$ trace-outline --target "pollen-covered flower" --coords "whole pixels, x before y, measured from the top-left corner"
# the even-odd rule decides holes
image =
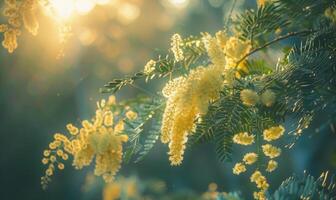
[[[236,67],[236,66],[238,61],[250,51],[251,47],[251,46],[250,42],[241,40],[237,37],[230,37],[227,42],[225,47],[225,51],[227,63],[227,67],[229,68]],[[237,67],[240,68],[244,67],[244,61],[242,61]]]
[[[265,92],[261,94],[261,98],[260,96],[261,101],[265,106],[270,107],[274,104],[276,97],[275,93],[274,92],[270,90],[266,90]]]
[[[144,68],[144,72],[146,75],[150,75],[155,69],[156,62],[153,60],[149,60],[146,64]]]
[[[243,103],[244,104],[248,106],[252,106],[256,105],[259,101],[259,97],[257,93],[254,91],[249,89],[245,89],[240,92],[240,98]]]
[[[80,129],[69,123],[66,127],[71,136],[70,138],[60,133],[56,133],[54,136],[54,141],[50,143],[49,148],[52,150],[46,150],[44,153],[45,158],[41,161],[45,164],[50,163],[45,175],[41,180],[42,186],[45,187],[50,180],[50,176],[53,174],[56,162],[59,169],[63,169],[64,165],[60,163],[60,159],[67,160],[70,154],[73,158],[73,165],[76,169],[80,169],[91,164],[94,158],[95,160],[95,168],[94,173],[98,176],[102,176],[105,181],[108,182],[113,180],[114,176],[118,171],[121,165],[123,152],[123,143],[128,142],[128,136],[122,133],[124,128],[123,123],[123,119],[120,119],[115,125],[114,121],[115,119],[106,102],[103,100],[99,103],[97,103],[98,108],[97,109],[96,114],[92,121],[84,120]],[[49,153],[53,150],[53,154]]]
[[[240,132],[242,133],[235,134],[233,137],[233,142],[237,144],[244,145],[252,145],[250,144],[254,143],[254,139],[255,135],[251,134],[251,135],[246,132]]]
[[[283,126],[279,125],[280,126],[275,126],[268,129],[265,129],[263,132],[263,134],[264,140],[268,141],[268,142],[279,139],[284,133],[285,129]]]
[[[233,173],[237,175],[240,175],[238,174],[242,173],[246,171],[246,168],[244,164],[240,163],[236,163],[233,169]]]
[[[223,84],[223,80],[220,68],[213,66],[206,67],[199,67],[191,71],[187,77],[181,77],[170,82],[166,86],[163,90],[164,96],[168,98],[163,116],[161,131],[161,140],[164,144],[169,142],[169,150],[170,160],[172,165],[179,165],[182,161],[185,148],[185,144],[187,141],[188,135],[192,134],[195,125],[195,121],[199,115],[207,112],[209,102],[214,100],[219,97],[219,92]]]
[[[255,153],[248,153],[244,155],[243,160],[247,165],[250,165],[256,162],[258,157],[259,156]]]
[[[184,59],[183,51],[182,51],[181,47],[182,43],[182,39],[180,35],[178,34],[174,34],[171,39],[171,50],[173,53],[176,61],[178,62]]]
[[[203,41],[205,46],[207,50],[208,55],[210,58],[211,62],[215,65],[221,66],[224,69],[226,61],[225,58],[225,56],[222,45],[224,45],[224,41],[222,41],[224,36],[221,35],[223,34],[218,34],[218,35],[220,38],[213,37],[209,34],[208,34],[203,37]]]
[[[262,149],[265,155],[271,158],[272,159],[278,157],[281,153],[281,149],[271,145],[272,144],[264,144],[266,145],[262,145]]]
[[[267,165],[266,171],[268,172],[272,172],[273,171],[278,167],[278,163],[276,161],[272,160],[270,160]]]

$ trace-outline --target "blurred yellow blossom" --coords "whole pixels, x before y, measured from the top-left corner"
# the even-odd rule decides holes
[[[240,175],[238,174],[242,173],[246,171],[246,168],[244,164],[240,163],[236,163],[233,169],[233,173],[237,175]]]
[[[266,145],[262,145],[262,149],[265,155],[273,159],[274,158],[278,157],[281,153],[281,149],[271,145],[272,144],[264,144]]]
[[[233,137],[233,142],[241,145],[252,145],[250,144],[254,143],[254,137],[256,137],[252,134],[250,135],[246,132],[240,132],[242,133],[235,134]]]
[[[126,114],[125,113],[127,119],[131,120],[135,120],[137,117],[137,113],[133,111],[129,110],[131,111],[127,111]]]
[[[245,153],[243,160],[246,164],[250,165],[256,162],[258,157],[259,156],[255,153],[247,153],[246,155]]]
[[[266,90],[266,91],[262,93],[260,99],[263,104],[268,107],[270,107],[274,104],[276,97],[275,93],[274,92],[270,90]]]
[[[176,33],[177,34],[174,34],[171,38],[171,51],[173,52],[175,59],[176,62],[182,61],[184,58],[183,52],[181,48],[182,40],[181,36],[180,35]]]
[[[277,168],[278,164],[276,161],[272,160],[270,160],[267,165],[267,167],[266,171],[271,172],[273,171]]]
[[[275,126],[264,130],[263,133],[264,140],[268,141],[268,142],[279,139],[284,133],[285,129],[283,126],[279,125],[280,126]]]
[[[144,72],[146,75],[150,75],[155,69],[155,64],[157,63],[153,60],[149,60],[146,64],[144,68]]]
[[[244,104],[248,106],[252,106],[256,105],[259,101],[259,97],[257,93],[254,91],[249,89],[245,89],[240,92],[240,98],[243,103]]]

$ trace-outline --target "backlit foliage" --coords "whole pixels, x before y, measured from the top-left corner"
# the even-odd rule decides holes
[[[258,1],[258,7],[237,15],[230,26],[213,34],[203,33],[198,36],[182,37],[178,34],[174,34],[171,39],[171,47],[168,55],[149,60],[143,70],[122,79],[114,79],[106,84],[102,92],[117,92],[127,85],[133,85],[142,78],[149,85],[153,79],[163,79],[166,84],[159,93],[149,97],[126,100],[116,107],[111,107],[109,103],[100,103],[95,117],[92,121],[83,121],[81,129],[71,125],[66,126],[72,136],[68,138],[63,135],[58,135],[45,153],[42,162],[48,166],[46,174],[42,179],[42,185],[46,184],[54,172],[56,164],[61,164],[58,158],[68,154],[74,158],[73,165],[78,168],[89,165],[96,157],[95,174],[103,177],[106,181],[112,180],[123,159],[127,162],[135,157],[134,162],[139,161],[151,150],[159,138],[163,144],[168,144],[168,153],[170,162],[173,166],[182,164],[187,146],[203,142],[213,142],[220,160],[237,161],[232,170],[235,175],[248,174],[250,183],[256,187],[252,195],[256,199],[284,199],[293,194],[297,198],[309,199],[320,195],[318,199],[328,199],[330,193],[322,193],[326,188],[309,175],[299,180],[293,178],[283,183],[273,196],[269,189],[272,183],[269,179],[269,173],[275,173],[277,168],[281,166],[278,160],[283,151],[293,150],[295,142],[314,119],[316,113],[321,112],[331,116],[329,121],[320,126],[327,126],[335,122],[336,100],[335,96],[336,86],[336,30],[334,16],[335,1],[300,0],[296,5],[290,0],[276,0],[274,1]],[[277,62],[266,63],[260,55],[267,52],[272,44],[278,44],[276,49],[282,53]],[[298,189],[303,184],[316,193],[305,194],[306,189]],[[233,157],[233,152],[240,147],[239,158]],[[286,47],[281,44],[287,39]],[[115,112],[115,108],[120,108],[119,112]],[[298,185],[290,189],[289,185]],[[216,190],[211,187],[210,193]]]

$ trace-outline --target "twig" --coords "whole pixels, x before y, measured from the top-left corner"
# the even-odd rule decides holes
[[[236,67],[249,56],[271,45],[278,42],[289,38],[294,36],[303,35],[309,34],[314,32],[315,31],[304,30],[306,31],[295,32],[291,32],[285,35],[279,37],[263,45],[252,50],[246,54],[239,60],[237,61],[236,66]]]
[[[228,28],[228,25],[231,18],[231,16],[235,7],[237,0],[233,0],[233,2],[228,15],[225,23],[225,28]]]

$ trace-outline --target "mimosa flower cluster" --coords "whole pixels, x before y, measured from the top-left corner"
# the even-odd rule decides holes
[[[275,102],[276,101],[276,97],[275,93],[271,90],[268,89],[263,92],[260,96],[254,91],[250,89],[245,89],[240,92],[240,98],[243,104],[247,106],[254,106],[260,102],[267,107],[271,107]]]
[[[86,166],[89,166],[95,158],[95,165],[94,174],[98,176],[102,176],[106,182],[111,182],[121,166],[123,153],[123,144],[128,141],[128,136],[123,133],[124,129],[124,125],[123,118],[118,117],[117,113],[113,113],[110,109],[115,103],[115,99],[112,95],[107,102],[104,99],[97,103],[97,108],[95,117],[91,120],[83,120],[80,129],[72,124],[68,124],[66,127],[69,133],[69,136],[59,133],[54,134],[54,140],[49,145],[49,149],[44,152],[43,164],[48,166],[44,177],[41,178],[42,187],[43,185],[45,188],[55,170],[55,166],[56,164],[61,171],[64,167],[62,160],[67,160],[70,155],[73,159],[72,165],[77,169],[81,169]],[[126,113],[126,117],[131,120],[136,118],[137,114],[130,110]]]
[[[27,31],[29,31],[32,35],[36,35],[38,31],[39,27],[39,23],[36,16],[36,10],[39,4],[39,0],[23,0],[19,1],[15,0],[5,0],[5,6],[3,11],[3,15],[7,18],[7,24],[0,24],[0,32],[2,32],[4,36],[3,42],[2,43],[3,47],[7,49],[10,54],[18,47],[17,38],[21,33],[21,27],[23,24]]]
[[[190,134],[192,134],[195,127],[195,122],[201,115],[206,113],[209,103],[217,99],[220,91],[226,82],[224,77],[228,78],[228,69],[235,67],[235,63],[251,49],[249,43],[243,42],[236,37],[228,37],[225,32],[219,30],[214,38],[209,34],[205,34],[202,41],[206,47],[208,55],[212,63],[208,67],[200,66],[190,71],[188,75],[175,78],[167,83],[162,92],[167,99],[166,107],[163,116],[161,132],[161,141],[164,143],[169,143],[169,158],[172,165],[178,165],[182,163],[186,143]],[[183,60],[183,52],[181,48],[180,49],[182,40],[179,34],[175,34],[172,38],[171,49],[177,62]],[[145,72],[150,73],[153,65],[150,61],[145,68]]]
[[[245,60],[242,60],[239,64],[238,62],[241,58],[247,54],[251,49],[251,44],[247,41],[241,41],[238,36],[228,36],[225,31],[218,31],[214,37],[207,33],[203,36],[203,41],[206,48],[211,61],[214,64],[222,67],[224,73],[225,79],[225,83],[230,86],[233,84],[234,79],[240,77],[239,71],[243,71],[246,73],[248,73]]]
[[[195,126],[194,122],[201,114],[205,114],[207,111],[208,103],[218,98],[223,81],[220,68],[215,66],[203,67],[201,66],[196,69],[191,71],[187,77],[179,77],[169,82],[163,90],[163,94],[167,99],[166,107],[163,116],[161,131],[161,141],[164,143],[169,143],[169,158],[172,165],[179,165],[182,161],[186,143],[190,134],[192,133]]]
[[[180,35],[178,34],[174,34],[171,39],[171,51],[173,52],[174,56],[176,62],[182,61],[184,58],[183,52],[181,48],[182,43],[182,39]]]
[[[265,195],[265,191],[269,188],[266,177],[260,172],[261,168],[260,161],[257,160],[261,160],[261,156],[265,158],[265,159],[269,159],[264,169],[267,172],[273,172],[277,168],[278,164],[274,159],[281,155],[281,149],[269,143],[267,143],[260,146],[257,145],[257,149],[261,148],[263,155],[259,155],[254,152],[250,152],[245,154],[242,161],[235,164],[233,168],[233,173],[238,175],[247,171],[247,166],[251,165],[257,162],[257,170],[252,174],[250,178],[251,182],[255,183],[259,191],[254,192],[254,198],[261,200],[266,199]],[[265,142],[271,142],[277,140],[283,136],[285,130],[283,126],[279,125],[280,126],[274,126],[264,130],[263,133],[263,138]],[[246,132],[241,132],[243,133],[238,133],[233,136],[233,142],[237,144],[246,146],[251,145],[255,142],[255,134],[250,134]]]

